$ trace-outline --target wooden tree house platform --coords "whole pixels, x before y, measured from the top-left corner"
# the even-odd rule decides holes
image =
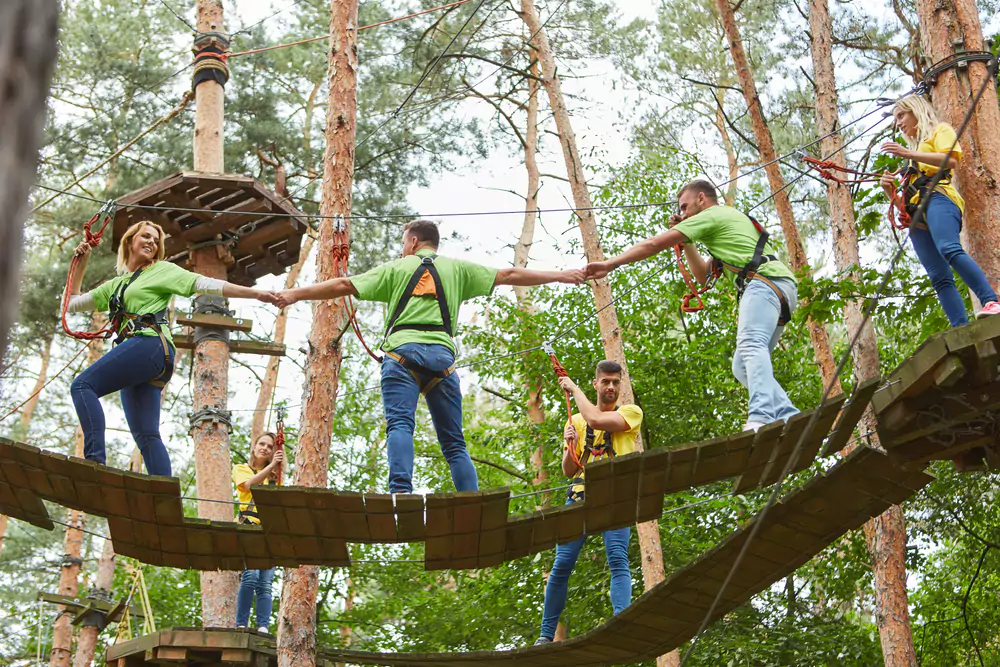
[[[307,229],[306,217],[286,199],[276,194],[256,179],[239,175],[181,171],[119,198],[113,226],[113,238],[116,246],[129,226],[141,220],[150,220],[160,225],[166,234],[165,255],[171,262],[186,263],[192,248],[220,239],[229,241],[228,281],[250,287],[261,277],[269,274],[280,275],[298,261],[302,237]],[[161,207],[152,210],[141,206]]]

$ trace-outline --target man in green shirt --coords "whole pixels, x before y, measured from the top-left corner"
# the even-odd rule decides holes
[[[419,219],[404,226],[402,258],[379,266],[359,276],[339,278],[278,293],[277,298],[282,307],[300,300],[324,300],[352,295],[360,299],[387,303],[391,314],[387,320],[382,348],[385,352],[381,372],[381,389],[387,424],[387,449],[389,461],[389,492],[394,493],[412,493],[415,415],[418,396],[424,394],[443,453],[450,467],[456,491],[478,490],[477,474],[467,451],[462,425],[462,399],[459,379],[455,369],[456,346],[453,338],[460,304],[475,297],[490,295],[496,285],[532,286],[555,282],[578,284],[583,281],[583,271],[538,271],[521,268],[492,269],[470,262],[436,255],[440,237],[436,223]]]
[[[748,216],[734,208],[719,204],[715,186],[705,180],[695,180],[684,186],[677,195],[680,214],[671,217],[671,229],[639,243],[616,257],[587,265],[587,279],[598,279],[621,266],[646,259],[673,246],[681,245],[694,276],[702,284],[722,273],[734,279],[740,299],[736,349],[732,364],[734,375],[749,391],[748,418],[743,430],[758,430],[762,425],[779,420],[786,420],[798,412],[785,391],[774,377],[770,356],[796,304],[797,284],[793,272],[777,258],[771,245]],[[695,246],[695,241],[704,244],[712,256],[711,263],[702,257]]]

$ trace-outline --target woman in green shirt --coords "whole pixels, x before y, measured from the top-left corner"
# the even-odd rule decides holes
[[[159,431],[159,414],[162,389],[172,374],[175,352],[165,312],[173,295],[188,296],[198,293],[257,299],[269,303],[274,302],[270,293],[198,275],[164,260],[164,233],[158,224],[143,220],[131,226],[124,235],[119,246],[117,265],[119,276],[84,294],[78,294],[91,248],[85,241],[75,251],[81,257],[80,266],[65,294],[70,312],[108,309],[111,322],[120,319],[116,346],[79,375],[71,384],[71,394],[84,434],[86,459],[105,464],[105,419],[99,398],[119,390],[125,416],[149,474],[171,476],[171,464]]]

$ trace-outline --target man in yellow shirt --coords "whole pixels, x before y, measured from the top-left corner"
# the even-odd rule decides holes
[[[617,362],[606,360],[597,365],[593,386],[597,391],[597,404],[591,403],[584,391],[567,377],[560,378],[561,387],[571,393],[579,409],[566,424],[564,436],[566,442],[562,464],[563,473],[572,479],[573,485],[568,491],[567,503],[583,501],[584,492],[584,470],[577,463],[585,465],[590,461],[634,452],[643,417],[642,409],[635,405],[618,405],[623,368]],[[546,586],[542,625],[536,645],[550,643],[553,639],[558,622],[567,600],[568,581],[586,539],[585,535],[574,542],[557,546],[555,560]],[[628,556],[630,527],[603,532],[607,560],[611,574],[610,595],[615,615],[627,607],[631,600],[631,580]]]

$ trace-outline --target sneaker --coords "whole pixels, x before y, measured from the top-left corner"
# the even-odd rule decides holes
[[[534,642],[534,646],[546,645],[552,643],[552,638],[541,636]]]
[[[267,634],[269,634],[269,630],[267,626],[262,626],[257,628],[257,632]]]
[[[996,301],[992,301],[983,306],[983,307],[976,315],[977,319],[992,315],[1000,315],[1000,302]]]
[[[750,431],[756,432],[762,427],[766,425],[765,423],[753,420],[749,420],[743,425],[742,430],[743,432]]]

